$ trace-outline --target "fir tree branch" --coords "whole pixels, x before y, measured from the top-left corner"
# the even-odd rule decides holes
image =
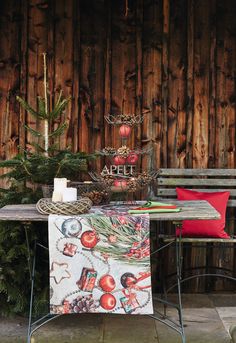
[[[24,126],[33,136],[38,137],[42,137],[42,134],[38,131],[35,130],[27,125],[24,125]]]
[[[45,111],[45,101],[42,97],[38,96],[38,104],[40,117],[41,115],[44,119],[45,117],[46,119],[47,115]]]
[[[62,123],[64,124],[59,125],[56,130],[55,130],[49,134],[49,137],[57,137],[62,135],[65,130],[68,126],[67,123]]]
[[[36,118],[39,118],[44,119],[41,115],[30,106],[25,100],[18,96],[16,98],[17,100],[23,108],[33,116]]]

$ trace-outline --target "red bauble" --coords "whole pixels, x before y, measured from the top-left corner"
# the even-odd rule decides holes
[[[102,276],[99,282],[99,286],[101,287],[104,292],[110,292],[114,290],[116,285],[115,282],[114,278],[110,275],[106,274],[107,275]]]
[[[95,232],[91,230],[87,231],[85,231],[81,236],[81,243],[84,247],[88,248],[92,248],[95,247],[99,240],[99,239]]]
[[[138,155],[136,154],[131,154],[127,157],[126,161],[126,164],[133,165],[135,165],[138,161]]]
[[[124,165],[126,163],[126,159],[124,157],[120,156],[115,156],[113,159],[113,164],[116,165]]]
[[[127,181],[122,179],[116,179],[114,182],[114,186],[117,187],[126,188],[127,186]]]
[[[101,307],[105,309],[106,310],[112,310],[116,305],[116,301],[115,297],[111,294],[109,293],[105,293],[107,294],[103,294],[100,299],[100,303]]]
[[[119,131],[119,135],[123,138],[128,138],[130,135],[131,131],[131,127],[129,125],[123,124],[122,126],[121,124]]]

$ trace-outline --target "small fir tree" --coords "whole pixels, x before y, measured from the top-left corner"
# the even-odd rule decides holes
[[[7,172],[1,176],[10,182],[10,187],[7,189],[0,189],[0,206],[19,203],[36,203],[38,199],[42,196],[41,187],[32,187],[32,184],[53,184],[53,177],[66,177],[72,180],[78,180],[80,171],[87,171],[87,162],[92,156],[82,152],[74,153],[69,150],[59,151],[57,141],[59,141],[67,126],[63,120],[54,130],[55,121],[59,121],[71,98],[63,99],[61,91],[53,108],[49,109],[47,75],[46,54],[43,54],[44,70],[44,97],[38,97],[38,108],[34,109],[23,99],[18,96],[17,99],[22,107],[36,119],[43,122],[43,131],[38,131],[25,124],[25,129],[32,134],[36,141],[31,143],[33,151],[21,149],[19,154],[10,160],[0,161],[0,168],[10,168]],[[25,277],[28,272],[27,257],[28,257],[24,226],[16,222],[0,223],[0,315],[6,315],[27,312],[30,292],[30,280]],[[36,286],[35,290],[36,300],[36,312],[42,313],[42,307],[47,311],[48,290],[47,261],[47,256],[42,255],[38,259],[37,270],[45,271],[45,275],[40,278],[36,278]],[[31,254],[33,254],[33,243],[36,239],[42,242],[45,240],[47,227],[46,223],[41,223],[39,228],[37,223],[32,223],[28,229],[29,244],[31,248]]]

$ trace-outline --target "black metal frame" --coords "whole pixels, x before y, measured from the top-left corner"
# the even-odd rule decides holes
[[[176,273],[178,302],[177,304],[167,301],[167,292],[164,293],[162,298],[158,297],[153,298],[162,304],[163,304],[163,313],[156,309],[154,309],[154,314],[148,316],[166,325],[174,330],[181,335],[182,343],[186,343],[186,340],[184,328],[182,311],[181,290],[181,285],[182,263],[183,259],[182,252],[181,233],[178,239],[176,236],[174,241],[163,245],[151,253],[151,256],[167,248],[175,242],[176,252]],[[48,251],[47,247],[39,243],[35,242],[34,247],[34,254],[32,262],[31,260],[29,243],[27,229],[25,229],[26,239],[28,251],[28,262],[31,285],[30,302],[29,315],[27,337],[27,343],[31,343],[31,339],[33,334],[40,328],[44,325],[53,320],[63,315],[60,314],[54,315],[48,313],[33,322],[32,320],[33,316],[34,289],[37,249],[38,248],[42,248]],[[177,309],[179,319],[178,322],[173,321],[172,319],[167,316],[166,310],[167,306]],[[181,227],[180,223],[176,224]]]

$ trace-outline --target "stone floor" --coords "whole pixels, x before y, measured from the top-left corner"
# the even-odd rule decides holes
[[[161,323],[144,316],[97,315],[69,315],[61,317],[39,329],[32,339],[32,343],[109,343],[179,343],[181,340],[178,334]],[[232,329],[234,324],[236,327],[236,294],[214,295],[193,295],[189,294],[183,296],[184,315],[184,319],[187,343],[231,343],[229,329],[231,325],[232,336],[235,336],[232,342],[236,343],[236,331]],[[0,343],[19,343],[26,342],[26,338],[27,320],[19,317],[14,319],[0,319]],[[177,317],[175,309],[168,309],[168,315],[173,318]],[[160,308],[157,303],[154,305]]]

